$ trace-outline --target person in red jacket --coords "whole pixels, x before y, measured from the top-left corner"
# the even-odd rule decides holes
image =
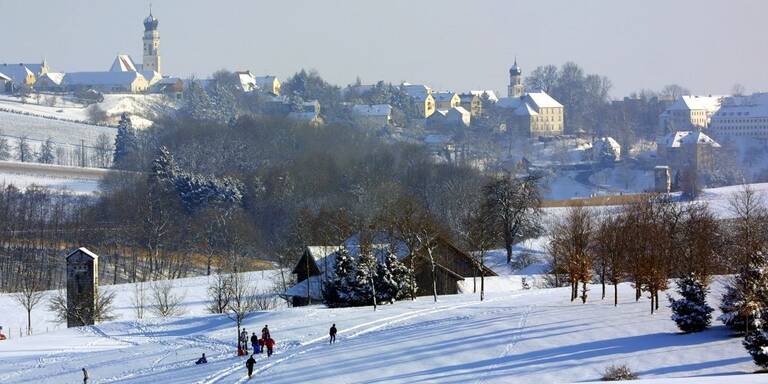
[[[272,355],[274,346],[275,346],[275,341],[270,337],[265,340],[265,345],[267,349],[267,356],[269,357]]]

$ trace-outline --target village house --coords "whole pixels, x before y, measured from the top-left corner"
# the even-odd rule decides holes
[[[421,247],[412,253],[403,242],[381,232],[370,235],[356,234],[347,239],[339,246],[310,246],[306,248],[292,271],[296,278],[296,284],[286,291],[285,295],[290,297],[294,306],[306,305],[323,301],[322,289],[324,284],[334,278],[335,256],[342,246],[354,260],[358,258],[362,248],[370,249],[379,262],[383,262],[390,252],[408,266],[413,262],[418,291],[417,296],[432,295],[432,283],[431,266],[425,253],[427,247]],[[467,278],[478,276],[496,276],[495,272],[486,267],[481,269],[470,255],[460,249],[442,236],[436,236],[429,242],[436,265],[436,283],[438,295],[455,294],[460,292],[459,283]]]
[[[61,85],[65,74],[57,72],[47,72],[37,78],[34,86],[35,90],[40,91],[57,91],[61,89]]]
[[[373,129],[378,129],[388,127],[392,124],[392,107],[388,104],[380,104],[376,105],[352,105],[352,113],[354,116],[357,123],[366,128]]]
[[[677,174],[684,169],[689,168],[696,170],[711,170],[714,166],[714,153],[721,148],[720,144],[702,132],[700,131],[678,131],[667,134],[657,144],[657,157],[663,163],[670,166],[674,174]]]
[[[40,65],[19,63],[21,64],[0,64],[0,72],[10,78],[14,88],[29,87],[33,86],[38,76],[48,71],[47,70],[47,65]]]
[[[12,80],[10,77],[0,72],[0,92],[10,92],[10,91]]]
[[[254,76],[254,81],[256,86],[258,90],[264,93],[276,96],[280,96],[281,92],[281,84],[277,77],[268,75],[266,76]]]
[[[435,102],[435,108],[441,110],[448,110],[452,108],[460,106],[461,102],[459,95],[453,92],[431,92]]]
[[[436,108],[435,100],[432,94],[431,88],[425,85],[404,83],[400,87],[413,101],[418,110],[420,115],[426,118],[430,117],[435,112]]]
[[[181,100],[183,96],[184,86],[184,82],[182,79],[175,77],[166,77],[161,79],[156,83],[150,87],[150,92],[162,94],[177,100]]]
[[[705,129],[709,127],[712,117],[720,108],[724,98],[723,96],[707,96],[685,95],[679,97],[671,103],[659,117],[659,127],[660,133],[665,134],[678,131],[699,130]]]
[[[482,116],[483,112],[484,103],[496,103],[498,99],[494,91],[490,90],[474,90],[459,95],[460,101],[460,105],[469,111],[470,111],[472,117],[477,117]]]
[[[471,113],[464,108],[460,106],[456,106],[448,110],[445,116],[445,121],[448,126],[464,128],[469,127],[471,122]]]

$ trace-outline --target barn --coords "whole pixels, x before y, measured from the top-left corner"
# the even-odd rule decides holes
[[[435,236],[430,242],[411,253],[405,243],[381,232],[372,236],[365,244],[373,250],[374,255],[382,262],[390,251],[396,255],[404,263],[408,265],[413,261],[419,296],[432,295],[432,285],[431,264],[427,256],[427,250],[431,248],[436,266],[436,286],[438,295],[455,294],[460,292],[459,283],[468,277],[481,276],[480,266],[476,266],[470,255],[460,249],[443,236]],[[292,271],[297,283],[286,291],[294,306],[300,306],[323,302],[322,289],[324,283],[333,278],[336,254],[343,246],[353,259],[359,255],[361,234],[355,234],[338,246],[307,246]],[[485,267],[482,271],[485,276],[497,276],[490,268]]]

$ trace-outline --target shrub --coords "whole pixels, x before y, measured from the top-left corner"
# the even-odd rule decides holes
[[[638,378],[638,377],[628,366],[624,365],[612,365],[606,368],[601,379],[603,381],[615,381],[634,380]]]

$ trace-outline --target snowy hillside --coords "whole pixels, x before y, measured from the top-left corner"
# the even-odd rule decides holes
[[[472,292],[443,297],[436,303],[427,297],[380,307],[375,313],[371,308],[329,309],[320,306],[285,308],[256,314],[245,322],[245,329],[257,332],[267,323],[277,344],[274,357],[257,356],[256,379],[268,379],[270,383],[401,383],[405,382],[478,383],[490,382],[543,383],[599,380],[603,369],[612,364],[627,364],[644,379],[721,375],[728,375],[728,382],[768,382],[768,376],[746,374],[756,370],[738,338],[729,337],[728,331],[718,325],[700,334],[679,335],[666,307],[650,316],[647,298],[635,303],[631,286],[621,285],[619,306],[614,309],[609,300],[599,301],[599,286],[593,286],[588,304],[568,302],[568,288],[516,291],[491,289],[483,303]],[[124,382],[129,383],[245,383],[244,359],[234,356],[234,323],[224,316],[204,314],[206,277],[179,280],[186,298],[186,315],[180,318],[133,320],[130,284],[113,287],[118,293],[119,320],[92,327],[59,330],[0,342],[0,383],[40,382],[69,383],[80,381],[80,368],[88,367],[92,383]],[[23,323],[24,313],[5,295],[0,295],[0,320],[7,327]],[[50,316],[42,306],[34,312],[36,330],[42,330]],[[339,329],[339,342],[328,346],[326,332],[333,322]],[[255,276],[263,287],[273,284],[268,273],[256,272]],[[209,363],[198,367],[193,362],[202,352],[208,355]],[[715,305],[719,282],[709,300]],[[679,382],[705,382],[697,378]]]
[[[71,100],[71,97],[67,97],[48,95],[40,95],[40,101],[34,95],[28,98],[24,104],[18,97],[0,95],[0,109],[60,119],[79,121],[91,121],[91,108],[97,107],[105,113],[109,124],[116,125],[122,112],[130,114],[135,128],[145,128],[150,126],[157,114],[163,111],[175,108],[174,102],[162,95],[120,94],[105,94],[103,102],[88,106]]]

